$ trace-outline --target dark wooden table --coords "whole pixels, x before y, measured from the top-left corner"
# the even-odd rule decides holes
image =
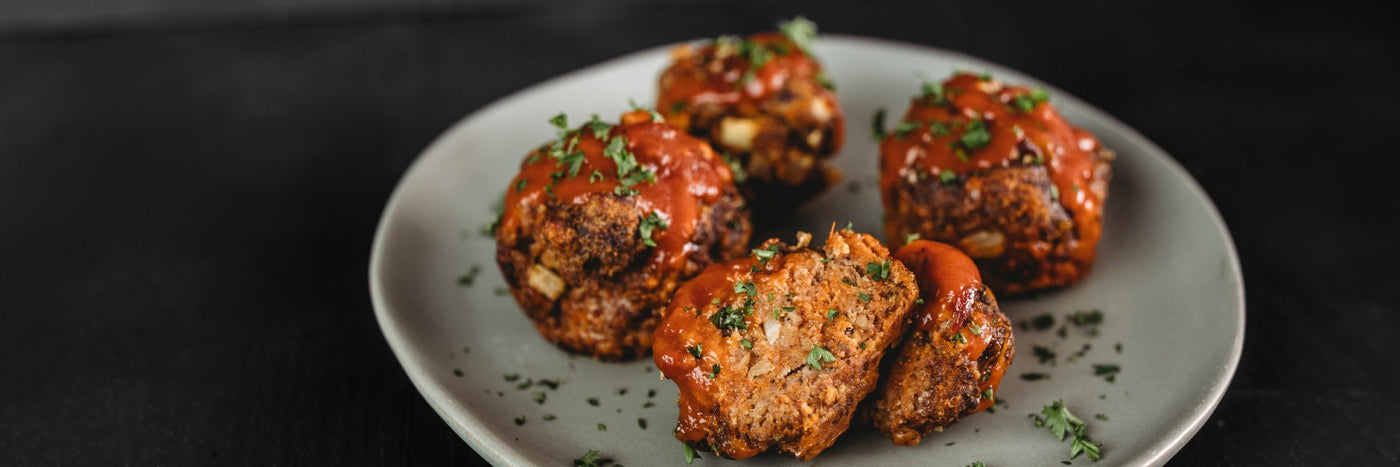
[[[1177,2],[1008,6],[999,2],[913,2],[857,7],[834,3],[542,2],[536,0],[313,12],[0,30],[0,377],[0,465],[468,465],[481,459],[437,417],[410,384],[375,325],[365,274],[375,223],[394,184],[419,151],[452,122],[495,99],[555,75],[633,51],[681,40],[766,29],[778,18],[802,12],[828,32],[875,36],[958,50],[1016,68],[1076,94],[1141,131],[1184,165],[1215,201],[1237,244],[1245,275],[1248,313],[1244,356],[1228,392],[1206,426],[1174,459],[1180,465],[1394,464],[1400,461],[1400,405],[1396,402],[1400,275],[1396,136],[1400,127],[1400,38],[1392,16],[1365,4],[1183,5]]]

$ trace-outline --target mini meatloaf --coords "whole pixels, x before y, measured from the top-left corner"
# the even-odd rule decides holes
[[[917,445],[923,436],[953,424],[965,416],[987,409],[995,402],[995,392],[1014,355],[1012,328],[1009,321],[1001,312],[991,291],[982,284],[975,264],[959,250],[946,244],[918,239],[896,251],[895,257],[912,271],[917,278],[922,303],[914,313],[914,324],[892,357],[877,390],[866,403],[865,411],[874,426],[898,444],[908,446]]]
[[[744,255],[751,229],[748,214],[727,164],[704,142],[679,131],[650,112],[637,110],[623,115],[619,126],[594,119],[575,130],[569,130],[563,113],[550,121],[561,130],[557,140],[529,154],[507,189],[502,216],[496,231],[497,261],[515,299],[543,337],[566,349],[608,360],[638,357],[651,349],[654,328],[677,286],[713,263]]]
[[[806,248],[811,235],[799,232],[797,245],[791,247],[771,238],[749,257],[711,266],[679,289],[657,330],[653,358],[664,375],[679,386],[679,422],[674,435],[684,443],[732,459],[744,459],[774,447],[783,453],[808,461],[827,448],[846,430],[862,399],[876,387],[879,363],[887,348],[897,343],[909,325],[909,316],[918,293],[915,279],[874,237],[848,231],[832,231],[822,251]]]
[[[988,285],[999,292],[1020,293],[1073,284],[1087,274],[1094,261],[1114,153],[1104,148],[1094,136],[1067,123],[1049,103],[1045,90],[1005,85],[989,76],[961,73],[941,83],[925,83],[904,117],[880,143],[881,192],[886,212],[886,235],[892,242],[914,235],[955,245],[976,261]]]
[[[779,220],[841,178],[839,172],[825,162],[843,146],[844,120],[832,85],[811,53],[811,44],[817,35],[813,23],[800,18],[779,26],[783,33],[761,33],[743,39],[726,36],[700,46],[684,45],[672,50],[673,63],[660,76],[657,107],[668,121],[698,137],[706,138],[731,160],[742,189],[757,218]]]

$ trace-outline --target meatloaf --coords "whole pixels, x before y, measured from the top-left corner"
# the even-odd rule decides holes
[[[543,337],[565,349],[607,360],[634,358],[651,350],[653,330],[677,285],[714,263],[743,255],[750,233],[749,215],[727,164],[704,142],[679,131],[646,110],[624,114],[619,125],[602,122],[597,117],[573,130],[562,113],[551,121],[559,128],[558,138],[527,155],[518,174],[507,187],[503,213],[496,231],[497,261],[516,301]]]
[[[880,188],[885,209],[887,238],[894,242],[913,235],[952,244],[974,258],[987,284],[1000,293],[1024,293],[1073,284],[1086,275],[1094,262],[1114,155],[1091,134],[1068,123],[1050,104],[1045,90],[1006,85],[986,75],[960,73],[941,83],[927,82],[893,130],[884,135],[880,147]]]
[[[817,34],[815,24],[800,18],[780,25],[781,32],[762,33],[743,38],[725,36],[701,45],[683,45],[672,50],[672,62],[660,77],[657,107],[667,120],[695,136],[707,139],[733,163],[740,185],[759,222],[780,221],[802,203],[811,199],[840,178],[839,172],[826,161],[843,146],[844,120],[832,83],[810,50]]]
[[[732,459],[746,458],[772,448],[802,460],[811,459],[830,446],[846,430],[862,399],[876,387],[879,363],[887,349],[898,342],[909,324],[908,318],[918,294],[915,279],[874,237],[845,230],[831,232],[822,251],[806,247],[811,235],[799,234],[798,244],[790,246],[772,238],[745,258],[713,265],[679,289],[655,335],[653,358],[665,377],[678,384],[680,417],[675,436],[689,445]]]

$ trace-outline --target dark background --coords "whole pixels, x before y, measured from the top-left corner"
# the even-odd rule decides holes
[[[1396,130],[1400,112],[1400,45],[1394,13],[1372,4],[1259,2],[1255,4],[923,2],[857,6],[826,2],[569,2],[318,0],[253,2],[53,1],[0,1],[0,352],[0,465],[294,465],[471,464],[481,459],[436,416],[408,382],[372,319],[366,273],[374,225],[396,181],[420,150],[455,120],[506,94],[585,65],[670,42],[771,28],[777,18],[804,13],[826,32],[874,36],[958,50],[1035,75],[1105,110],[1145,134],[1185,166],[1214,200],[1232,232],[1243,264],[1248,312],[1244,354],[1231,387],[1208,423],[1172,462],[1181,465],[1395,464],[1400,461],[1396,304],[1400,289]]]

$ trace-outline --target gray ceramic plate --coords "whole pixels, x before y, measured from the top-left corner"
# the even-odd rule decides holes
[[[887,107],[897,116],[919,85],[915,70],[939,79],[958,69],[989,72],[1010,83],[1043,85],[1051,91],[1054,103],[1069,120],[1092,131],[1118,153],[1098,262],[1092,274],[1079,285],[1033,299],[1001,302],[1005,312],[1017,322],[1048,312],[1057,317],[1057,326],[1047,331],[1016,330],[1017,357],[999,394],[1007,402],[994,413],[977,414],[912,448],[899,447],[866,428],[854,427],[812,464],[963,465],[979,460],[991,465],[1045,465],[1068,459],[1069,442],[1060,443],[1026,416],[1059,399],[1089,424],[1088,435],[1104,445],[1102,465],[1163,464],[1201,427],[1226,390],[1240,355],[1244,325],[1243,283],[1229,234],[1209,199],[1182,168],[1141,135],[1090,105],[1021,73],[958,53],[885,41],[840,36],[824,38],[817,50],[837,85],[848,120],[847,148],[836,159],[849,181],[804,210],[795,228],[822,232],[833,222],[853,221],[859,231],[879,232],[880,204],[874,185],[876,161],[866,122],[876,108]],[[630,98],[646,104],[653,99],[655,78],[668,61],[666,46],[633,54],[556,78],[495,102],[461,121],[432,144],[407,171],[385,208],[374,243],[369,278],[378,321],[391,348],[424,398],[467,443],[495,464],[566,465],[592,448],[625,465],[682,465],[682,446],[670,435],[677,416],[675,385],[659,379],[650,360],[610,364],[568,355],[541,339],[507,293],[494,261],[494,242],[478,230],[494,218],[493,208],[525,153],[555,135],[547,119],[563,110],[578,123],[594,112],[614,122]],[[1089,328],[1069,326],[1062,338],[1055,332],[1069,312],[1101,309],[1105,318],[1094,336]],[[1112,383],[1094,375],[1093,364],[1117,364],[1121,370]],[[743,462],[752,465],[791,464],[790,459],[767,453]],[[1033,346],[1047,347],[1058,354],[1054,365],[1037,361]],[[1023,373],[1046,373],[1050,379],[1025,382]],[[470,285],[459,284],[460,276],[478,270]],[[539,384],[540,379],[560,382],[556,390]],[[706,455],[700,464],[724,463]]]

